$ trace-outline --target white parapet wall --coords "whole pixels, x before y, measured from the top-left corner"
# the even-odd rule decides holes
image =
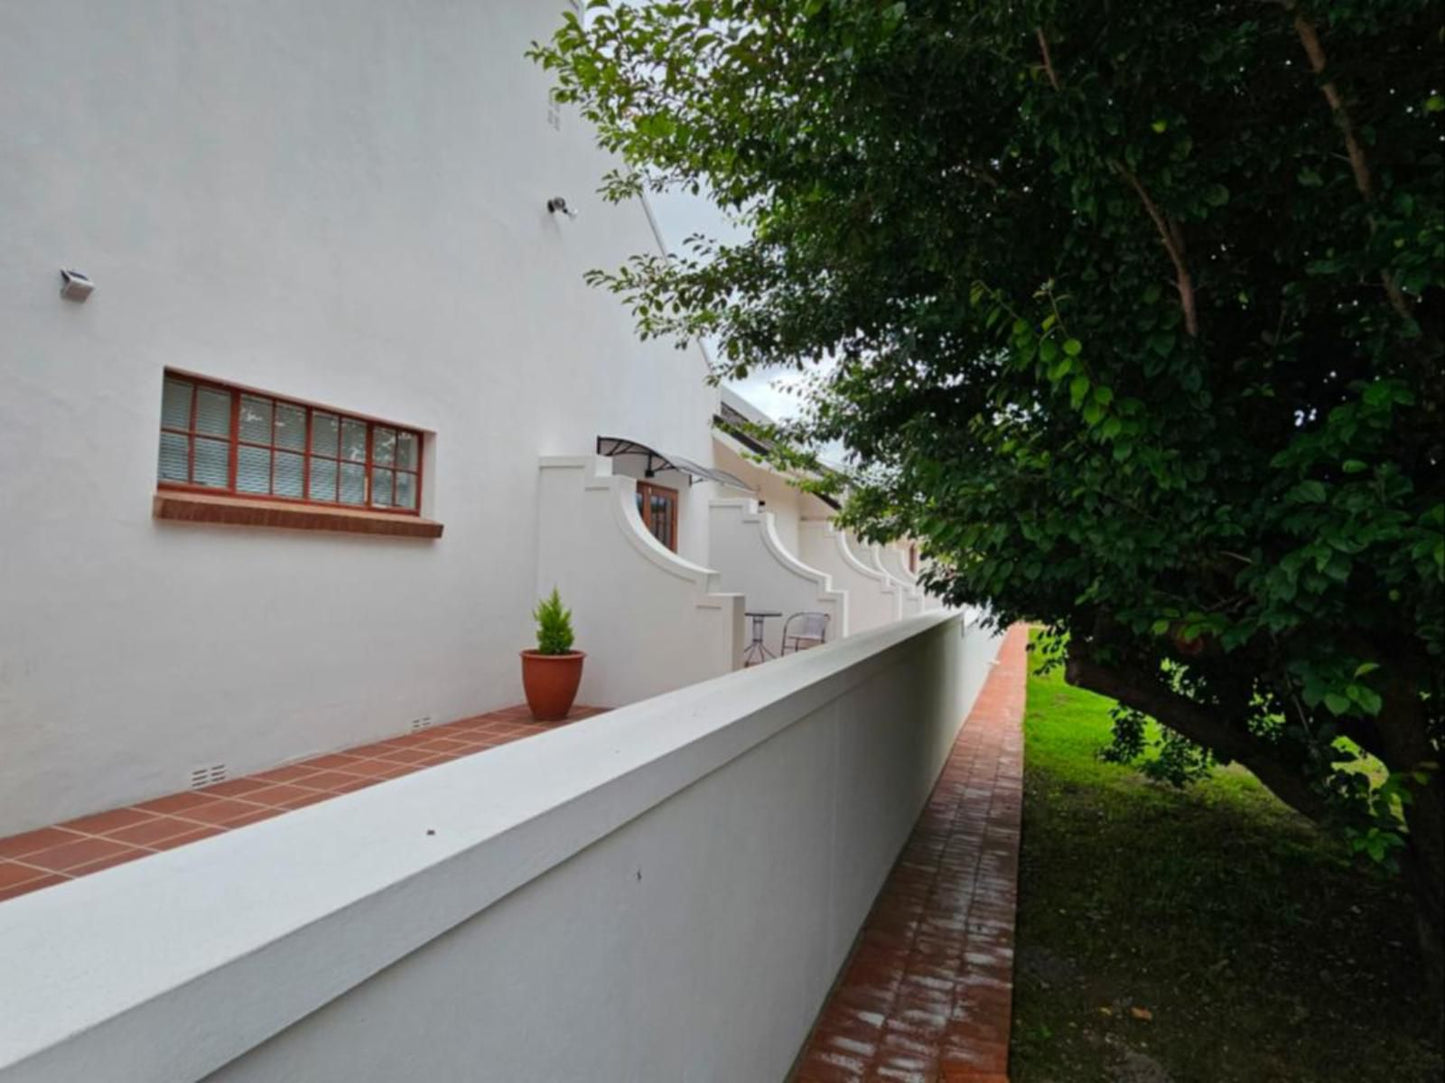
[[[721,589],[745,594],[747,608],[780,612],[783,616],[764,622],[764,643],[774,654],[780,654],[782,631],[787,618],[794,613],[808,611],[827,613],[829,620],[827,635],[829,642],[849,634],[848,593],[834,589],[829,575],[804,563],[797,555],[789,551],[779,536],[773,513],[761,510],[754,499],[714,500],[710,507],[709,561],[719,572]]]
[[[612,474],[611,459],[590,455],[541,459],[537,591],[540,597],[555,587],[573,614],[577,648],[588,654],[578,701],[599,706],[619,706],[727,673],[740,665],[743,640],[743,596],[720,591],[718,573],[683,559],[666,548],[646,529],[635,507],[635,480]]]
[[[804,519],[799,524],[800,555],[806,564],[828,574],[835,588],[849,593],[849,634],[865,631],[897,621],[901,615],[901,594],[897,585],[882,571],[862,562],[850,546],[846,532],[838,530],[830,520]]]
[[[900,586],[902,599],[903,617],[915,616],[923,612],[925,596],[912,573],[908,571],[904,554],[896,546],[874,544],[869,547],[874,564]]]
[[[764,1083],[783,1079],[930,791],[997,648],[997,637],[953,614],[929,614],[727,676],[0,904],[0,1080],[4,1083],[220,1083],[550,1080]]]

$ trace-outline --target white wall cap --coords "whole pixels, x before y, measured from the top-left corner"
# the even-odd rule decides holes
[[[0,909],[0,1078],[6,1082],[186,1083],[203,1077],[637,816],[829,702],[893,661],[895,650],[959,616],[936,611],[686,688],[477,755],[443,764],[237,830],[8,901]]]

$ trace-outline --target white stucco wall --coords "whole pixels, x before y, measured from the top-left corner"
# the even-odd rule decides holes
[[[577,649],[587,652],[578,702],[599,706],[616,707],[731,672],[742,662],[744,598],[740,594],[724,592],[718,572],[693,563],[666,549],[645,527],[635,505],[635,479],[612,474],[613,460],[595,456],[545,458],[540,461],[537,596],[544,596],[555,587],[572,613]]]
[[[553,1080],[766,1083],[783,1078],[934,781],[998,642],[948,616],[932,614],[802,653],[5,903],[0,909],[0,955],[8,964],[0,990],[0,1079],[7,1083],[239,1081]]]
[[[517,649],[527,645],[536,583],[537,456],[590,453],[598,433],[623,434],[709,463],[716,392],[704,386],[702,356],[635,340],[629,317],[612,295],[585,286],[581,274],[655,245],[641,206],[607,207],[593,194],[608,163],[574,114],[548,124],[548,78],[521,54],[551,31],[563,1],[240,0],[181,4],[157,0],[48,0],[0,5],[0,385],[0,835],[185,787],[193,765],[225,763],[236,773],[398,731],[420,716],[440,721],[520,701]],[[430,430],[434,469],[426,481],[428,511],[446,524],[436,543],[153,522],[162,369],[168,365]],[[59,267],[89,272],[97,290],[84,306],[58,298]],[[685,552],[705,545],[707,494],[695,494],[682,520]],[[581,216],[550,216],[544,202],[560,194]]]
[[[899,620],[901,616],[901,596],[899,586],[880,570],[861,561],[850,544],[846,532],[838,530],[829,520],[805,519],[800,522],[800,555],[807,564],[828,573],[836,589],[848,591],[850,634],[873,629]]]
[[[764,644],[773,654],[781,654],[783,630],[790,615],[801,612],[822,612],[830,618],[826,634],[828,642],[848,635],[847,593],[833,589],[829,575],[803,563],[780,539],[773,513],[761,510],[754,500],[715,500],[710,506],[710,561],[719,573],[720,589],[742,593],[748,610],[780,612],[783,616],[764,620]]]
[[[924,595],[912,574],[907,571],[906,556],[896,545],[884,545],[875,543],[866,547],[871,556],[871,564],[881,570],[900,587],[902,616],[907,617],[917,615],[923,611]]]
[[[789,552],[800,552],[799,525],[803,517],[826,518],[832,510],[815,496],[801,491],[788,483],[787,479],[765,466],[744,458],[739,452],[742,447],[724,433],[716,433],[714,440],[714,461],[718,467],[731,473],[751,486],[766,510],[774,515],[778,536]],[[730,490],[720,494],[729,499],[740,494]]]

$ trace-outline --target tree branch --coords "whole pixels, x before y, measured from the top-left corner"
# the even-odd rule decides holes
[[[1184,243],[1178,224],[1164,217],[1136,176],[1115,159],[1109,159],[1110,166],[1130,183],[1139,197],[1159,233],[1160,238],[1174,265],[1176,274],[1175,286],[1178,291],[1187,333],[1192,337],[1198,336],[1198,320],[1195,293],[1191,275],[1184,260]],[[1051,51],[1043,28],[1038,26],[1036,32],[1044,69],[1054,90],[1059,91],[1061,85],[1052,61]]]
[[[1060,83],[1054,68],[1048,43],[1042,27],[1036,27],[1036,33],[1042,56],[1043,66],[1052,87],[1056,91],[1060,91]]]
[[[1343,98],[1333,80],[1325,79],[1320,85],[1321,91],[1342,134],[1357,189],[1367,204],[1373,203],[1374,196],[1372,177],[1364,151]],[[1284,6],[1293,13],[1293,24],[1309,61],[1311,69],[1316,76],[1322,75],[1326,67],[1326,58],[1316,28],[1291,0]],[[1388,270],[1381,270],[1381,279],[1392,307],[1401,317],[1410,318],[1412,314],[1410,304]],[[1372,236],[1376,226],[1372,215],[1368,220]]]
[[[1165,218],[1137,177],[1116,159],[1110,159],[1109,164],[1135,191],[1155,226],[1161,240],[1174,266],[1176,274],[1176,284],[1184,317],[1186,332],[1192,337],[1197,337],[1199,328],[1195,293],[1191,275],[1184,259],[1183,240],[1177,225]]]
[[[1326,812],[1326,801],[1310,787],[1301,772],[1269,754],[1265,743],[1231,727],[1212,710],[1174,692],[1157,679],[1100,665],[1071,643],[1066,668],[1066,678],[1070,684],[1110,698],[1151,717],[1221,757],[1241,763],[1281,800],[1312,820],[1320,820]]]

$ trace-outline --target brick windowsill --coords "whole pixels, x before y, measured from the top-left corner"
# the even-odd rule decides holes
[[[155,519],[176,522],[212,523],[430,539],[439,538],[443,531],[443,523],[409,515],[398,515],[358,509],[251,499],[177,491],[161,490],[154,495],[153,512]]]

